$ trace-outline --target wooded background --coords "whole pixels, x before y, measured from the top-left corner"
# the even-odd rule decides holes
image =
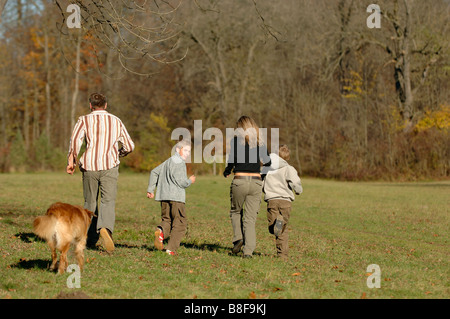
[[[338,0],[185,0],[149,1],[111,0],[93,1],[1,0],[0,47],[0,172],[52,170],[64,170],[70,135],[77,117],[89,112],[88,96],[95,91],[108,96],[108,110],[122,119],[136,145],[135,151],[123,160],[123,167],[138,171],[148,171],[168,157],[173,144],[169,136],[174,128],[185,127],[193,131],[193,120],[203,120],[203,129],[211,127],[232,128],[240,115],[251,115],[263,128],[280,128],[280,143],[287,143],[291,150],[291,163],[303,175],[352,180],[449,178],[450,174],[450,63],[449,51],[450,1],[378,0],[382,15],[380,29],[368,29],[366,8],[374,1]],[[81,7],[81,29],[66,27],[70,13],[65,10],[71,2]],[[212,172],[212,164],[193,164],[197,174]]]

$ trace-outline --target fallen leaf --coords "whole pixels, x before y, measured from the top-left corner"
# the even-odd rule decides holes
[[[366,299],[366,294],[364,291],[361,296],[361,299]]]
[[[300,276],[300,274],[302,273],[299,272],[291,274],[291,276]]]
[[[249,295],[249,299],[256,299],[256,295],[254,291],[252,291]]]

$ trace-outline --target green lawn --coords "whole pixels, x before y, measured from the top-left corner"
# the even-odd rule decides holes
[[[290,220],[290,257],[287,262],[276,258],[274,238],[267,232],[266,203],[262,202],[257,227],[257,246],[253,260],[230,255],[232,233],[229,218],[229,178],[199,176],[196,183],[187,189],[188,234],[182,243],[178,256],[172,257],[153,248],[153,232],[160,219],[160,209],[157,202],[146,198],[148,174],[120,174],[116,211],[116,221],[114,237],[116,249],[111,256],[102,249],[85,251],[86,265],[81,277],[81,289],[68,289],[66,283],[70,274],[58,275],[47,270],[50,259],[50,252],[46,243],[39,240],[32,234],[32,222],[35,217],[44,213],[53,202],[59,201],[83,205],[81,175],[78,171],[74,176],[54,173],[18,174],[0,174],[0,298],[54,298],[61,293],[81,292],[92,298],[240,298],[449,298],[449,246],[450,182],[406,183],[366,182],[362,183],[329,181],[303,178],[304,193],[296,198]],[[381,270],[381,288],[367,288],[367,266],[371,264],[378,264]],[[71,252],[68,263],[76,263]]]

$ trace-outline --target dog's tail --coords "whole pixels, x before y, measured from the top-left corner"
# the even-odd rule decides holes
[[[52,239],[56,232],[56,226],[57,220],[55,216],[51,215],[43,215],[45,216],[40,216],[35,219],[33,225],[33,229],[35,234],[40,237],[48,241],[52,240]]]

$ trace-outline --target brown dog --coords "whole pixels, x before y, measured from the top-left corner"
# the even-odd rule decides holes
[[[46,240],[51,250],[52,258],[51,270],[56,269],[57,257],[56,249],[61,252],[58,270],[59,274],[64,273],[68,265],[67,258],[67,253],[72,242],[75,246],[75,252],[78,264],[82,271],[84,263],[84,250],[86,245],[87,231],[90,224],[93,213],[81,207],[59,202],[51,205],[44,216],[40,216],[35,219],[33,225],[34,233],[40,237]]]

